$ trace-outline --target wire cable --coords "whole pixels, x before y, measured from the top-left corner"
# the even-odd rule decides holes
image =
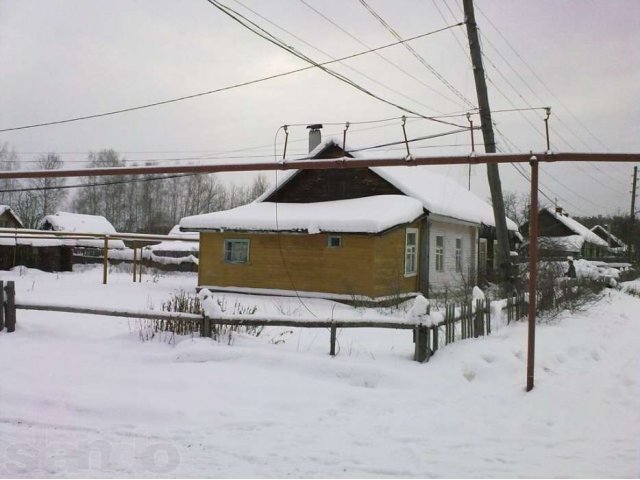
[[[266,81],[283,77],[315,68],[319,68],[325,70],[324,66],[359,57],[374,52],[431,35],[458,26],[460,24],[448,26],[437,30],[424,33],[410,38],[346,56],[337,59],[308,66],[248,81],[226,86],[211,90],[165,100],[116,110],[53,121],[25,125],[0,129],[0,133],[62,124],[98,118],[136,111],[174,103],[201,97],[260,83]],[[406,110],[425,119],[432,119],[432,117],[420,115],[414,112]],[[442,123],[448,122],[433,119]]]
[[[349,85],[367,95],[379,101],[411,114],[440,123],[451,125],[460,128],[465,128],[465,126],[438,119],[431,116],[423,115],[413,110],[386,99],[370,91],[347,77],[332,70],[314,60],[281,41],[274,35],[231,8],[221,3],[217,0],[205,0],[211,5],[216,8],[253,33],[302,60],[315,66],[340,81]],[[432,32],[432,34],[448,30],[448,29],[463,25],[463,22],[455,25],[451,25]],[[399,41],[401,44],[405,41]]]

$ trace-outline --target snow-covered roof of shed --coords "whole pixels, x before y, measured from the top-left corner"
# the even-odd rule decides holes
[[[40,223],[40,227],[44,226],[47,221],[52,227],[56,231],[108,234],[117,233],[112,224],[103,216],[63,212],[58,212],[54,214],[45,216]]]
[[[256,202],[229,210],[182,218],[179,226],[184,229],[201,230],[279,231],[293,231],[306,232],[311,234],[323,232],[348,233],[379,233],[395,226],[411,222],[423,215],[423,206],[418,200],[402,195],[382,195],[354,199],[311,203],[290,203]]]
[[[425,209],[434,214],[474,223],[495,227],[495,223],[492,206],[472,192],[466,189],[450,177],[440,174],[425,166],[401,167],[368,167],[372,171],[390,183],[403,193],[420,201]],[[290,170],[278,175],[277,189],[281,188],[300,172],[300,170]],[[335,140],[329,139],[319,145],[312,152],[300,158],[301,162],[318,154],[324,149],[332,145],[339,146]],[[275,183],[254,201],[262,202],[277,190]],[[507,218],[507,229],[514,231],[518,230],[516,223]],[[351,154],[353,157],[361,157]]]
[[[608,243],[586,227],[574,219],[563,213],[556,212],[554,208],[549,207],[545,209],[559,221],[572,231],[584,238],[584,240],[599,246],[608,247]]]

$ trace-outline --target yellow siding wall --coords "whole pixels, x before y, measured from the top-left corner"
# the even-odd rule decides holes
[[[372,297],[417,291],[417,276],[404,278],[404,255],[405,229],[401,228],[381,236],[358,234],[342,234],[342,247],[330,249],[327,245],[328,235],[235,233],[231,232],[202,232],[200,238],[199,286],[207,286],[255,288],[293,290],[353,295],[364,295]],[[250,239],[249,264],[229,264],[224,262],[223,247],[225,239]]]

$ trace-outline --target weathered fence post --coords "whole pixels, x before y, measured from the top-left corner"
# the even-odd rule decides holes
[[[6,299],[5,308],[6,306],[5,315],[7,332],[15,332],[16,318],[15,293],[15,281],[8,281],[6,288]]]
[[[421,325],[415,327],[414,331],[415,333],[415,345],[414,360],[421,363],[428,361],[429,357],[429,329]]]
[[[486,331],[487,335],[491,334],[491,303],[489,298],[488,297],[485,299],[485,303]]]
[[[335,321],[331,323],[330,332],[330,355],[335,357],[336,353],[336,334],[337,332],[336,325]]]
[[[204,337],[211,337],[212,335],[212,319],[204,315],[202,323],[201,336]]]
[[[136,278],[137,270],[136,272],[137,266],[137,242],[133,241],[133,260],[132,264],[133,268],[132,267],[133,275],[133,283],[136,283]]]
[[[104,235],[103,256],[103,284],[107,284],[108,280],[108,245],[109,239],[108,235]]]
[[[4,281],[0,281],[0,331],[2,331],[4,327],[4,306],[5,302],[4,287]]]
[[[433,332],[433,342],[432,340],[433,345],[432,352],[434,353],[438,350],[439,346],[439,326],[435,324],[432,328]]]

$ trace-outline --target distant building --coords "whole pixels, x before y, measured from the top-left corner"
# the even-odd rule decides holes
[[[540,255],[544,257],[560,257],[573,256],[588,259],[598,259],[607,256],[610,252],[609,246],[606,241],[563,211],[559,206],[555,208],[546,208],[539,211],[538,216],[538,245]],[[524,232],[528,232],[529,228],[528,222],[522,227]],[[523,246],[528,251],[528,240]]]

